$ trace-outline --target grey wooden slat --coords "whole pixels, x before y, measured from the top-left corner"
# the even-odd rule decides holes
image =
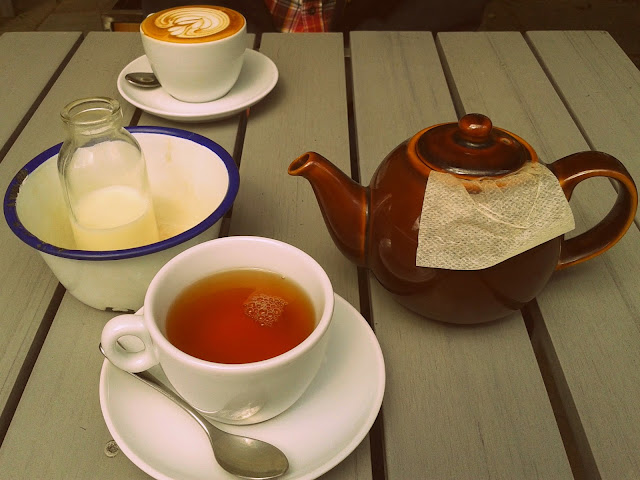
[[[563,372],[561,385],[566,403],[574,408],[570,418],[585,456],[586,469],[591,476],[603,478],[632,478],[640,475],[640,463],[636,454],[640,444],[640,418],[636,406],[640,391],[640,377],[636,367],[640,349],[640,337],[637,330],[640,323],[640,280],[636,272],[640,267],[640,238],[637,228],[633,226],[621,242],[598,259],[556,277],[540,303],[546,327],[541,341],[551,358]],[[529,32],[528,37],[550,77],[592,147],[613,154],[627,166],[637,183],[640,179],[640,140],[635,132],[640,121],[640,73],[606,32]],[[600,201],[601,190],[590,190],[584,197],[584,218],[591,225],[604,215],[609,204]],[[566,299],[576,283],[581,287]],[[607,185],[607,192],[610,197],[613,189]],[[576,337],[584,340],[576,345]]]
[[[102,359],[96,348],[102,326],[111,315],[89,308],[67,295],[58,311],[0,450],[0,478],[22,479],[41,478],[132,478],[139,470],[120,454],[114,461],[104,456],[103,449],[110,437],[100,411],[98,399],[98,374]],[[102,95],[120,99],[127,123],[135,110],[120,98],[116,86],[117,75],[126,64],[143,53],[138,34],[97,32],[89,34],[32,117],[0,166],[3,192],[11,174],[39,152],[65,138],[58,111],[69,101],[87,96]],[[37,329],[54,290],[58,283],[37,253],[16,239],[3,221],[0,225],[0,239],[2,243],[0,304],[3,308],[2,341],[8,333],[10,340],[16,331]],[[2,361],[19,367],[24,359],[12,345],[21,345],[25,351],[32,340],[24,334],[24,339],[13,338],[8,350],[3,351]],[[114,469],[122,472],[113,476]]]
[[[590,145],[595,149],[610,153],[622,161],[633,176],[636,183],[640,183],[640,142],[638,138],[638,126],[640,122],[640,72],[608,33],[603,31],[556,31],[552,32],[531,32],[527,33],[533,49],[540,57],[542,63]]]
[[[352,32],[351,44],[357,140],[361,182],[366,185],[381,161],[393,148],[425,127],[439,123],[456,121],[457,117],[430,33],[402,32],[392,33]]]
[[[80,37],[80,33],[65,33],[43,32],[36,33],[8,32],[0,37],[0,109],[3,119],[0,125],[0,152],[13,133],[52,77],[69,52]]]
[[[150,478],[140,470],[121,452],[112,458],[106,456],[103,449],[112,438],[101,415],[98,393],[98,384],[102,359],[97,347],[103,326],[114,314],[95,310],[83,304],[66,294],[28,383],[7,435],[0,450],[0,478],[19,480],[42,478],[61,480],[72,478],[85,479],[145,479]]]
[[[230,228],[230,235],[258,235],[279,239],[294,245],[312,255],[327,271],[335,291],[353,305],[358,306],[358,293],[356,269],[345,260],[333,245],[325,227],[310,186],[304,179],[290,177],[287,173],[288,164],[306,151],[314,150],[325,155],[345,170],[349,170],[349,149],[344,61],[342,37],[337,34],[303,34],[289,35],[267,34],[262,37],[260,50],[275,62],[279,70],[279,81],[273,91],[261,102],[251,109],[247,126],[240,168],[241,183],[238,197],[234,205]],[[361,447],[326,476],[332,479],[371,479],[368,442],[366,437]]]
[[[16,238],[4,220],[0,224],[0,281],[3,287],[0,291],[0,309],[3,313],[0,325],[0,408],[4,411],[19,374],[58,282],[36,252]],[[74,63],[66,68],[38,108],[0,164],[0,191],[4,194],[11,178],[29,160],[47,148],[61,141],[64,137],[63,126],[58,114],[65,104],[74,99],[99,94],[116,95],[115,77],[107,72],[116,71],[127,53],[126,47],[121,47],[119,42],[127,37],[121,36],[108,37],[99,35],[81,46]],[[50,38],[54,57],[59,54],[59,43],[63,38],[67,42],[75,41],[76,35],[59,37],[58,35],[41,37],[42,33],[32,33],[19,36],[25,44],[41,42]],[[87,56],[85,45],[93,42],[97,44],[114,42],[116,55],[104,55],[101,63],[96,61],[94,53]],[[95,76],[96,82],[92,84],[83,80]],[[125,115],[131,116],[133,108],[125,108]],[[86,65],[96,65],[89,74],[86,70]]]
[[[640,336],[637,327],[640,298],[637,293],[640,285],[635,275],[640,258],[637,229],[632,227],[626,237],[615,247],[596,259],[556,273],[538,299],[543,321],[534,328],[534,338],[550,363],[578,447],[580,466],[589,478],[635,478],[639,475],[637,453],[640,440],[640,417],[635,407],[640,391],[640,378],[635,364],[640,353]],[[560,97],[524,40],[518,33],[497,33],[440,34],[439,39],[465,111],[480,111],[489,115],[495,124],[512,131],[528,140],[544,161],[549,162],[568,154],[590,148],[565,106],[568,100]],[[583,231],[603,217],[613,203],[615,192],[608,180],[595,179],[583,183],[575,192],[571,200],[578,231]],[[559,40],[554,43],[568,72],[576,72],[581,62],[580,55],[567,51],[564,40]],[[616,113],[602,109],[597,114],[601,123],[616,122],[624,111]],[[579,84],[570,95],[577,97],[590,95]],[[584,124],[590,116],[583,112],[578,114],[579,123]],[[591,73],[596,79],[600,73],[594,68]],[[584,78],[579,83],[591,81]]]
[[[503,321],[483,326],[461,328],[428,321],[409,312],[394,302],[373,277],[371,283],[373,316],[376,333],[381,343],[387,366],[388,384],[383,407],[387,471],[390,479],[421,478],[445,479],[516,478],[573,478],[542,380],[522,318],[517,313]],[[451,98],[431,33],[381,33],[353,32],[351,38],[357,141],[363,183],[367,184],[374,169],[392,147],[427,126],[456,119]]]
[[[349,145],[343,49],[341,35],[306,34],[293,36],[268,34],[263,36],[260,50],[275,62],[279,70],[279,81],[273,91],[261,102],[251,109],[246,131],[240,169],[241,183],[238,197],[234,205],[230,233],[234,235],[248,234],[265,236],[286,241],[304,250],[318,260],[329,274],[336,292],[352,304],[358,306],[356,271],[336,250],[326,230],[310,186],[305,180],[288,176],[287,167],[297,157],[310,149],[321,153],[345,170],[349,170]]]

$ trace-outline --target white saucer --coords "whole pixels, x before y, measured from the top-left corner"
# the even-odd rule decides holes
[[[130,63],[123,69],[118,77],[117,86],[120,93],[128,102],[145,111],[160,117],[183,122],[193,122],[219,119],[233,115],[255,104],[267,95],[274,87],[278,79],[278,71],[276,66],[270,58],[254,50],[247,49],[241,73],[236,83],[229,93],[217,100],[203,103],[189,103],[178,100],[171,96],[161,88],[148,89],[136,87],[128,83],[124,77],[128,72],[151,72],[151,66],[145,54]]]
[[[379,411],[382,402],[385,384],[385,373],[383,357],[378,341],[366,321],[348,302],[337,295],[325,363],[309,388],[296,404],[278,417],[260,424],[245,426],[216,425],[227,431],[253,437],[273,443],[287,455],[291,467],[282,480],[315,479],[342,461],[358,446],[370,429]],[[196,422],[171,401],[105,360],[100,377],[100,403],[108,429],[121,450],[142,470],[156,479],[169,480],[186,480],[237,479],[218,467],[205,434]],[[160,378],[166,379],[157,366],[151,370]]]

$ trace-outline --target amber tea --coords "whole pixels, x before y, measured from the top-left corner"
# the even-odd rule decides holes
[[[294,348],[310,335],[315,325],[315,315],[312,303],[306,292],[296,283],[274,272],[255,269],[240,269],[216,273],[193,284],[180,293],[171,306],[167,315],[166,334],[169,341],[180,350],[194,357],[217,363],[235,364],[255,362],[274,357]]]

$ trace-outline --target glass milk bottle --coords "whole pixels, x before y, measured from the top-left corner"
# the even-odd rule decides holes
[[[61,112],[61,117],[67,128],[68,136],[61,148],[58,159],[58,170],[69,211],[72,228],[78,249],[97,251],[125,249],[153,243],[159,240],[158,229],[154,212],[144,157],[141,148],[133,136],[122,127],[122,113],[118,100],[96,97],[77,100],[67,105]]]

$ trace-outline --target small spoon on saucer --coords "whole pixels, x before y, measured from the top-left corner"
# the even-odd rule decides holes
[[[130,72],[125,75],[125,79],[130,83],[135,86],[143,88],[155,88],[160,86],[160,83],[154,73],[150,72]]]
[[[223,469],[230,473],[243,479],[256,480],[265,480],[278,478],[284,474],[288,469],[289,464],[285,454],[276,447],[266,442],[252,438],[232,434],[219,429],[213,425],[183,399],[147,371],[135,373],[125,371],[158,391],[174,402],[195,419],[206,433],[210,441],[216,460]],[[103,347],[99,344],[100,351],[106,357]]]

